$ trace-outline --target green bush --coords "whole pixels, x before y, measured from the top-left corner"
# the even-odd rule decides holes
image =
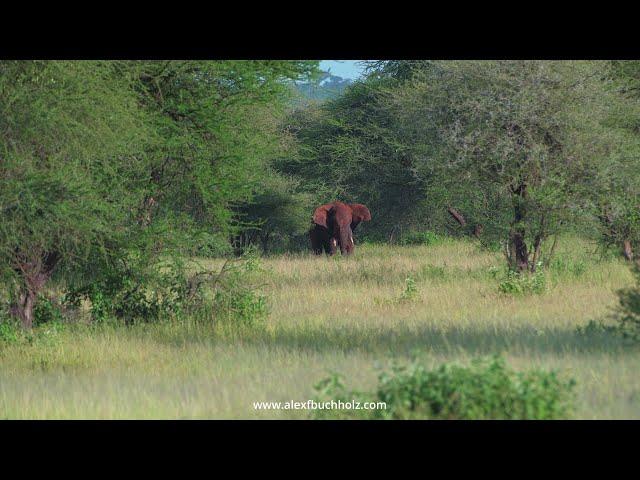
[[[62,312],[59,305],[53,302],[51,299],[44,296],[39,296],[34,309],[34,326],[38,326],[47,323],[60,323],[64,320]]]
[[[444,243],[445,238],[436,233],[429,231],[422,232],[416,231],[411,231],[402,235],[399,240],[399,244],[407,246],[410,245],[426,245],[431,246],[438,245]]]
[[[513,295],[517,295],[540,294],[545,292],[547,288],[546,278],[543,270],[540,269],[533,273],[525,272],[517,272],[510,270],[507,273],[506,278],[499,283],[499,290],[503,293]]]
[[[6,319],[0,319],[0,344],[2,343],[9,344],[18,342],[20,338],[20,328],[17,324]]]
[[[557,419],[569,417],[573,410],[573,388],[575,384],[574,380],[561,381],[554,371],[533,370],[526,372],[516,372],[508,368],[502,358],[495,357],[488,359],[477,359],[468,366],[454,364],[444,364],[430,371],[415,360],[406,366],[393,365],[390,372],[383,371],[378,378],[378,385],[375,392],[358,392],[346,390],[339,375],[334,374],[316,385],[317,402],[335,401],[384,402],[386,409],[337,410],[319,409],[314,411],[315,418],[417,419]]]
[[[415,300],[418,294],[418,289],[415,281],[412,277],[408,277],[405,282],[405,287],[399,298],[399,302],[409,302]]]
[[[148,269],[133,267],[124,262],[117,262],[104,272],[98,280],[68,291],[63,299],[64,305],[78,308],[82,300],[88,300],[91,306],[90,311],[92,321],[101,322],[111,319],[121,319],[129,323],[136,320],[149,321],[180,315],[190,294],[190,287],[181,265],[173,263],[159,266],[152,273]]]
[[[632,287],[622,289],[617,292],[619,299],[619,305],[616,311],[613,315],[614,319],[618,322],[619,330],[622,335],[635,341],[640,341],[640,267],[636,262],[633,267],[633,272],[636,284]]]
[[[216,278],[213,286],[214,290],[213,306],[217,318],[248,326],[254,326],[268,315],[268,303],[266,298],[253,283],[254,275],[262,272],[263,268],[256,252],[250,250],[242,258],[226,264]]]

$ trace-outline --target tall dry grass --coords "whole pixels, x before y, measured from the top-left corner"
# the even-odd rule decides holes
[[[353,257],[316,257],[309,254],[289,254],[264,258],[260,277],[272,308],[263,328],[223,329],[210,318],[127,328],[71,326],[28,343],[0,344],[0,418],[304,418],[306,411],[254,411],[253,401],[303,401],[313,397],[313,384],[332,370],[344,374],[353,388],[370,388],[376,383],[376,364],[417,354],[432,366],[445,361],[466,361],[480,355],[502,353],[513,368],[544,367],[558,369],[563,376],[576,378],[578,398],[577,418],[640,418],[640,349],[606,333],[578,334],[575,329],[593,319],[603,318],[617,302],[615,291],[633,281],[626,265],[618,259],[600,258],[589,243],[566,238],[559,246],[556,259],[546,274],[547,291],[538,295],[505,295],[497,288],[505,272],[500,254],[484,251],[471,241],[449,241],[437,246],[406,246],[360,245]],[[417,288],[411,298],[402,299],[409,277]],[[219,261],[199,260],[211,268],[221,265]]]

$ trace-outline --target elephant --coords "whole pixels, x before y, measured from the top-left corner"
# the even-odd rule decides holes
[[[350,204],[337,201],[318,207],[314,212],[312,219],[313,224],[309,232],[313,251],[319,256],[324,252],[329,255],[335,254],[339,245],[341,254],[348,255],[352,253],[354,248],[353,232],[362,221],[371,221],[371,215],[367,207],[362,204]]]

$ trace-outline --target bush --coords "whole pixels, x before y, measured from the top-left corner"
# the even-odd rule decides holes
[[[47,323],[60,323],[64,320],[62,312],[59,305],[53,302],[51,299],[44,296],[39,296],[34,309],[34,326],[38,326]]]
[[[405,366],[393,365],[390,372],[383,372],[379,375],[377,389],[374,393],[347,391],[338,375],[334,374],[316,385],[318,402],[337,401],[384,402],[387,409],[367,410],[314,410],[316,418],[420,419],[556,419],[569,417],[573,409],[573,380],[561,381],[555,372],[536,370],[525,372],[514,372],[498,357],[474,360],[470,366],[462,366],[455,364],[444,364],[430,371],[415,360]]]
[[[14,322],[4,319],[0,320],[0,344],[3,343],[9,344],[18,342],[20,337],[20,333],[19,326]]]
[[[546,278],[543,270],[540,269],[533,273],[525,272],[517,272],[509,270],[505,279],[499,283],[499,291],[506,294],[515,295],[540,294],[545,292],[547,287]]]
[[[63,301],[65,305],[78,308],[83,300],[91,302],[90,313],[92,321],[101,322],[115,318],[130,322],[136,320],[153,321],[181,314],[190,293],[189,285],[181,265],[174,263],[159,266],[151,272],[147,269],[127,266],[126,262],[117,262],[104,272],[100,279],[67,292]]]
[[[430,231],[421,232],[415,231],[411,231],[402,235],[398,243],[401,245],[425,245],[432,246],[444,243],[444,237]]]
[[[418,294],[418,289],[415,281],[412,277],[408,277],[405,282],[405,288],[401,294],[399,298],[399,302],[409,302],[415,300]]]
[[[254,326],[268,314],[268,305],[266,297],[253,284],[253,274],[263,272],[259,257],[255,251],[250,250],[238,260],[226,263],[216,278],[213,285],[214,291],[213,306],[217,317],[224,320],[238,322],[246,326]]]
[[[622,289],[617,292],[619,299],[619,305],[613,316],[619,325],[619,330],[625,338],[629,338],[635,341],[640,341],[640,267],[636,262],[633,267],[633,272],[635,279],[636,285],[628,288]]]

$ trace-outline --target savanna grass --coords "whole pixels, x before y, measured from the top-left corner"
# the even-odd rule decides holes
[[[640,418],[640,378],[637,374],[640,350],[606,329],[579,329],[607,317],[618,303],[617,290],[634,284],[628,267],[620,258],[601,258],[586,240],[560,239],[554,261],[545,271],[547,282],[544,292],[533,295],[508,295],[498,287],[506,272],[501,252],[488,252],[471,240],[409,246],[359,245],[353,257],[319,257],[309,254],[288,254],[263,258],[260,271],[253,272],[268,303],[268,316],[254,325],[218,321],[213,312],[201,311],[196,315],[178,320],[128,326],[67,324],[47,334],[33,333],[30,340],[4,331],[0,340],[0,418],[306,418],[308,412],[291,410],[255,410],[252,402],[302,400],[314,398],[313,384],[332,370],[342,373],[354,389],[372,392],[377,382],[375,363],[390,360],[405,361],[418,352],[428,369],[450,362],[468,362],[477,357],[500,354],[514,371],[555,370],[561,380],[576,379],[574,418]],[[194,259],[207,268],[220,268],[222,260]],[[400,301],[404,293],[411,301]]]

